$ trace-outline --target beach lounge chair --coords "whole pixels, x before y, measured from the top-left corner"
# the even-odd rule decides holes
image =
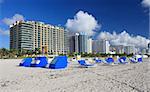
[[[43,56],[39,56],[41,57],[35,57],[35,59],[33,63],[30,65],[33,67],[44,67],[42,68],[46,67],[46,66],[48,63],[47,57]]]
[[[49,66],[49,68],[54,69],[61,69],[66,68],[68,63],[67,58],[67,56],[56,56],[52,61]]]
[[[143,62],[142,57],[141,55],[136,55],[131,58],[129,60],[133,63]]]
[[[142,55],[136,55],[137,62],[143,62],[143,60],[141,59],[143,59]]]
[[[98,59],[99,60],[95,60],[96,63],[102,63],[102,60]]]
[[[30,67],[31,66],[32,58],[24,58],[20,64],[19,65],[19,66]]]
[[[136,59],[132,57],[133,58],[129,58],[130,62],[133,63],[137,63],[137,60]]]
[[[139,62],[143,62],[142,57],[140,59],[139,57],[137,61]]]
[[[118,60],[120,64],[126,64],[129,63],[125,60],[127,60],[127,58],[123,56],[122,58],[121,56]]]
[[[92,59],[96,62],[94,63],[101,63],[103,61],[101,60],[96,57],[97,58]]]
[[[94,66],[96,64],[88,64],[84,61],[86,60],[78,60],[78,62],[81,66],[82,67],[86,67],[86,68]]]
[[[106,58],[103,62],[103,63],[108,64],[114,64],[114,59],[110,57],[108,58]]]

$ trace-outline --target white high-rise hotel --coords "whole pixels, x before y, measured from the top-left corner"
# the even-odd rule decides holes
[[[10,49],[17,49],[21,50],[23,49],[30,50],[34,50],[38,48],[40,48],[41,51],[44,50],[44,52],[51,54],[63,54],[68,52],[68,44],[67,31],[64,30],[64,28],[47,24],[42,23],[44,22],[27,21],[17,21],[17,22],[13,24],[10,28]]]
[[[106,54],[110,53],[109,47],[110,49],[110,45],[109,41],[105,40],[94,40],[92,44],[93,44],[93,53],[101,53]]]

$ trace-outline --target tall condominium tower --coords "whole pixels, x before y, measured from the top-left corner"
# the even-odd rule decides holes
[[[87,47],[88,35],[87,35],[84,33],[80,33],[79,38],[79,51],[80,53],[83,52],[81,53],[87,52]]]
[[[79,33],[76,33],[75,36],[75,52],[78,53],[79,53]]]
[[[33,25],[26,22],[20,21],[22,22],[18,22],[14,23],[11,27],[10,25],[10,49],[17,49],[22,50],[20,49],[32,50],[33,44]]]
[[[101,53],[108,54],[110,52],[109,48],[110,50],[110,46],[109,41],[105,40],[96,40],[94,41],[93,42],[93,53]]]
[[[135,54],[135,46],[125,46],[125,53],[128,54]]]
[[[92,39],[89,39],[88,35],[87,35],[84,33],[75,33],[74,35],[70,36],[69,41],[70,45],[69,43],[70,51],[70,53],[76,52],[77,53],[92,53]]]
[[[18,21],[10,27],[10,49],[19,49],[36,50],[38,48],[46,53],[53,54],[64,54],[68,52],[68,45],[66,40],[68,39],[67,37],[67,33],[64,29],[64,28],[47,24],[42,23],[44,22],[28,21]],[[28,40],[26,39],[25,42],[21,41],[20,42],[18,36],[21,39],[28,38]],[[20,48],[16,48],[20,45],[17,44],[23,44]],[[16,35],[16,38],[17,39],[13,39],[14,35]],[[16,33],[20,33],[18,32],[22,32],[22,34],[14,34]],[[24,43],[26,43],[25,46],[29,46],[28,47],[24,47]],[[16,42],[15,40],[16,40],[18,41]]]
[[[150,43],[148,43],[148,51],[147,51],[150,56]]]

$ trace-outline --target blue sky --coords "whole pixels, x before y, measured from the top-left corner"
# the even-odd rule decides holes
[[[123,32],[121,31],[126,30],[127,33],[135,35],[140,35],[145,37],[148,38],[148,25],[149,27],[148,20],[148,9],[141,6],[141,0],[3,0],[3,1],[0,5],[0,28],[4,30],[8,30],[8,26],[7,26],[1,21],[5,18],[10,18],[16,14],[20,14],[24,16],[25,20],[33,20],[42,21],[46,23],[57,25],[61,25],[63,26],[66,24],[67,20],[73,18],[77,12],[81,10],[87,12],[93,15],[98,22],[98,23],[102,25],[101,29],[98,32],[105,31],[112,33],[114,31],[117,33]],[[7,35],[0,35],[0,42],[3,42],[0,44],[0,48],[3,47],[9,48],[9,36]]]

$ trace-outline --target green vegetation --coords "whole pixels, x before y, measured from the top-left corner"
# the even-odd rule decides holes
[[[69,53],[68,55],[69,57],[73,57],[77,55],[81,55],[81,57],[102,57],[115,56],[125,56],[130,57],[134,55],[132,54],[128,54],[130,55],[124,54],[110,54],[96,53]]]
[[[10,50],[5,48],[1,48],[0,51],[0,59],[4,59],[13,58],[19,58],[30,57],[34,57],[34,55],[41,54],[40,50],[38,49],[34,51],[30,50],[23,50],[25,49],[20,50],[12,49]]]
[[[5,48],[1,48],[0,51],[0,59],[14,58],[18,58],[31,57],[35,57],[36,55],[40,55],[41,53],[40,49],[38,48],[35,49],[35,51],[29,50],[23,50],[25,49],[19,50],[13,49],[9,50]],[[111,55],[112,56],[125,56],[130,57],[134,55],[132,54],[129,55],[125,54],[112,54],[114,55],[109,54],[95,53],[71,53],[67,54],[68,58],[69,57],[73,57],[79,55],[81,55],[81,57],[107,57]],[[66,55],[66,54],[59,54],[62,55]]]

